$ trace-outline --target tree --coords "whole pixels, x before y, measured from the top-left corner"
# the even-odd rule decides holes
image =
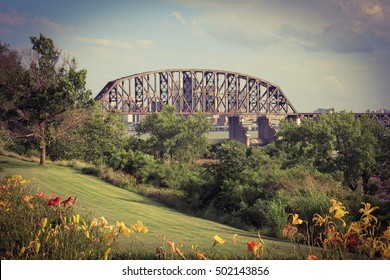
[[[362,127],[362,142],[364,145],[366,150],[366,154],[362,172],[361,171],[361,176],[363,184],[363,189],[365,193],[369,193],[369,181],[372,176],[376,176],[384,181],[390,178],[390,138],[388,133],[389,131],[380,123],[377,120],[373,119],[368,115],[363,115],[360,120]]]
[[[62,138],[78,126],[86,118],[85,109],[91,105],[91,91],[85,89],[87,70],[76,71],[76,59],[61,58],[61,51],[56,47],[51,39],[40,33],[40,37],[31,37],[32,49],[25,57],[26,65],[22,64],[21,56],[12,51],[2,51],[10,61],[15,63],[8,63],[13,65],[12,71],[17,74],[15,79],[12,75],[3,75],[1,87],[3,95],[1,106],[1,119],[4,125],[14,137],[32,137],[38,140],[40,144],[40,165],[46,165],[46,149],[54,140]],[[1,73],[7,71],[6,65],[1,64]]]
[[[373,174],[377,174],[384,178],[388,178],[388,174],[382,170],[388,170],[389,162],[389,140],[386,136],[386,130],[380,123],[372,119],[368,115],[358,120],[353,113],[343,112],[322,115],[319,121],[309,120],[303,120],[301,125],[299,126],[291,122],[283,122],[279,134],[281,138],[275,145],[285,153],[287,158],[284,164],[285,167],[290,167],[301,164],[306,165],[311,165],[321,172],[328,173],[334,173],[341,172],[343,177],[343,183],[353,189],[357,188],[359,179],[362,179],[364,191],[367,192],[368,181]]]
[[[138,135],[145,134],[149,134],[149,137],[146,141],[148,152],[152,153],[157,157],[163,159],[168,156],[170,160],[185,161],[191,161],[197,158],[207,150],[207,139],[205,134],[209,131],[211,124],[201,114],[190,116],[187,119],[176,115],[176,109],[172,106],[164,106],[163,110],[159,113],[155,113],[147,116],[143,122],[137,124],[136,129]]]
[[[87,116],[80,126],[65,137],[59,140],[54,142],[49,152],[52,158],[57,159],[79,159],[83,161],[98,164],[108,163],[109,158],[115,153],[123,151],[129,140],[129,135],[127,127],[119,112],[115,111],[110,111],[108,112],[101,109],[101,105],[96,103],[93,107],[88,110]]]
[[[343,111],[342,112],[330,114],[322,116],[320,122],[329,125],[335,138],[334,147],[336,154],[334,158],[334,163],[336,170],[342,171],[344,179],[344,183],[353,190],[357,189],[357,184],[365,165],[372,160],[371,155],[372,143],[365,143],[364,140],[362,126],[360,120],[356,119],[354,114]]]
[[[331,127],[326,123],[322,122],[318,122],[312,119],[303,119],[301,125],[297,125],[295,122],[287,120],[282,121],[281,126],[280,124],[281,129],[278,135],[281,139],[275,142],[276,147],[286,153],[287,157],[284,164],[285,168],[300,164],[303,165],[313,165],[320,171],[327,171],[332,161],[332,152],[334,149],[334,136]]]

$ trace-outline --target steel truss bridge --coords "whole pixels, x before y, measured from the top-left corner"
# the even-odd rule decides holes
[[[259,142],[264,144],[273,141],[276,135],[274,130],[269,125],[269,119],[274,118],[293,118],[298,121],[302,118],[317,118],[322,113],[299,113],[278,85],[257,77],[235,72],[206,69],[171,69],[146,72],[127,76],[108,82],[94,99],[101,103],[104,110],[118,110],[125,115],[145,115],[162,111],[163,105],[171,105],[175,107],[178,114],[187,115],[199,112],[210,115],[226,115],[229,119],[229,138],[243,142],[249,145],[249,140],[241,121],[241,116],[256,116],[259,130]],[[389,113],[370,113],[371,116],[387,126],[390,126]],[[361,117],[364,113],[355,113],[356,117]]]
[[[297,113],[295,108],[288,99],[279,86],[262,79],[240,73],[205,69],[172,69],[140,73],[120,78],[109,82],[99,93],[95,99],[100,101],[105,110],[118,110],[125,114],[135,114],[142,115],[160,111],[163,105],[172,105],[176,107],[178,114],[193,114],[199,112],[215,115],[260,115],[269,113],[280,114]]]

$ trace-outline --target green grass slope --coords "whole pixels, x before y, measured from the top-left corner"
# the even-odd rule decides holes
[[[214,242],[213,236],[218,235],[226,241],[222,246],[218,246],[217,251],[219,257],[250,256],[247,252],[244,243],[257,238],[257,233],[244,231],[206,220],[186,215],[168,208],[154,201],[129,191],[111,185],[94,176],[85,175],[72,168],[50,165],[42,168],[36,163],[26,162],[7,157],[0,156],[0,178],[13,175],[19,174],[26,178],[33,178],[33,188],[46,193],[59,195],[63,199],[69,196],[77,196],[78,200],[75,206],[75,212],[97,218],[103,216],[111,223],[122,221],[128,225],[140,219],[148,228],[150,233],[140,236],[133,245],[129,239],[121,237],[116,244],[118,251],[129,249],[146,252],[153,254],[162,243],[168,241],[173,241],[177,244],[184,243],[183,251],[191,250],[191,245],[198,245],[199,251],[209,252]],[[271,258],[294,258],[292,247],[290,243],[271,240],[265,238],[266,245],[273,250]],[[234,233],[240,235],[237,245],[233,245],[232,238]]]

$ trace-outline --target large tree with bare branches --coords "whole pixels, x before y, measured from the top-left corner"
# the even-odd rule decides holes
[[[21,54],[4,44],[0,44],[0,119],[2,126],[9,130],[13,137],[29,137],[37,139],[40,144],[40,165],[46,165],[46,148],[51,142],[64,136],[79,125],[85,117],[86,113],[85,109],[92,104],[90,96],[92,91],[85,89],[87,71],[84,69],[77,71],[76,60],[61,56],[61,51],[56,47],[51,39],[40,33],[40,37],[31,37],[32,49]]]

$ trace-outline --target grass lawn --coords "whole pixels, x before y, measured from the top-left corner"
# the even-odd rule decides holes
[[[72,196],[77,196],[77,202],[75,206],[75,212],[97,218],[103,216],[111,223],[122,220],[127,225],[140,220],[148,227],[149,233],[145,235],[140,235],[139,239],[132,245],[129,239],[122,237],[115,243],[117,251],[131,249],[135,251],[146,251],[153,254],[162,243],[168,241],[173,241],[177,244],[183,243],[183,252],[189,251],[192,244],[198,244],[199,251],[208,253],[214,243],[213,236],[218,235],[227,242],[218,247],[216,257],[221,258],[225,256],[232,258],[236,256],[244,256],[251,257],[250,253],[246,252],[246,247],[244,243],[257,238],[257,233],[244,231],[217,223],[187,215],[168,208],[152,200],[109,184],[96,177],[82,174],[75,169],[53,165],[41,167],[36,163],[26,162],[7,157],[0,156],[0,178],[19,174],[26,178],[33,178],[33,187],[40,191],[50,194],[55,193],[63,199]],[[297,258],[290,242],[279,241],[265,238],[266,248],[270,248],[271,252],[270,258]],[[232,241],[233,234],[238,234],[239,238],[235,246]]]

